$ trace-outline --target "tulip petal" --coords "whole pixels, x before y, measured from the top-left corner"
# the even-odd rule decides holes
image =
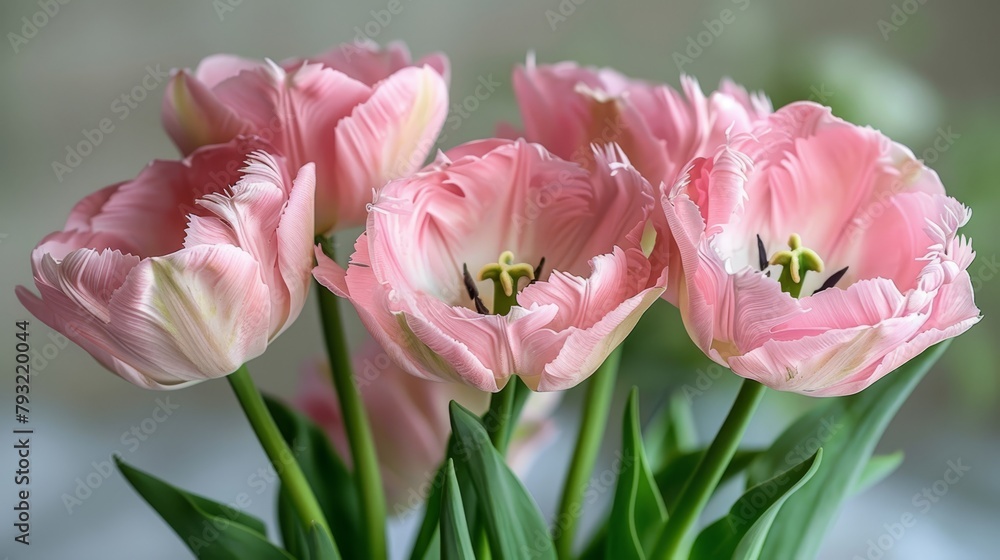
[[[263,353],[268,343],[270,303],[267,287],[261,280],[260,266],[247,251],[227,245],[200,245],[163,257],[146,259],[133,269],[123,285],[112,297],[110,331],[116,341],[126,348],[142,349],[143,353],[134,365],[148,378],[165,385],[228,375],[249,360]]]
[[[194,73],[194,77],[206,87],[211,89],[226,80],[246,71],[255,71],[260,69],[265,65],[260,61],[229,54],[216,54],[205,58],[199,63]]]
[[[271,335],[276,336],[290,325],[299,315],[307,297],[312,276],[315,189],[316,185],[314,164],[310,163],[302,167],[294,181],[277,230],[278,269],[289,294],[288,314],[285,318],[280,329]]]
[[[889,352],[867,382],[869,384],[879,379],[921,353],[932,345],[942,341],[962,334],[982,319],[973,299],[971,280],[967,272],[963,272],[955,281],[942,287],[935,302],[933,311],[919,334],[912,339]]]
[[[447,57],[441,53],[434,53],[424,57],[415,63],[411,63],[411,55],[405,43],[398,41],[389,42],[383,50],[374,41],[366,40],[343,44],[315,57],[309,59],[313,62],[318,62],[329,68],[339,71],[369,86],[373,86],[401,69],[411,66],[430,66],[447,80],[450,72]],[[302,62],[297,60],[293,65],[297,66]],[[288,63],[282,63],[285,67],[290,69]]]
[[[130,271],[140,262],[140,258],[108,249],[99,252],[91,249],[80,249],[69,254],[57,265],[48,254],[44,257],[51,266],[57,266],[59,281],[55,286],[89,314],[106,324],[110,319],[109,305],[113,294],[124,282]]]
[[[813,396],[838,396],[855,392],[863,387],[847,389],[860,379],[869,379],[868,370],[877,367],[884,355],[916,335],[924,320],[921,316],[911,315],[887,319],[875,325],[828,331],[818,335],[790,341],[770,340],[744,355],[731,357],[728,362],[734,372],[780,390],[791,391]]]
[[[244,115],[239,114],[224,103],[211,88],[184,70],[180,70],[169,81],[162,105],[162,124],[170,137],[184,155],[191,154],[197,147],[226,142],[240,134],[251,132],[253,127]]]
[[[336,159],[338,163],[336,178],[337,193],[319,191],[317,204],[321,209],[327,205],[340,209],[341,215],[349,215],[351,223],[360,221],[364,214],[364,206],[374,189],[378,189],[391,179],[409,174],[421,166],[433,145],[447,112],[447,86],[443,78],[431,68],[404,68],[380,83],[368,100],[356,106],[351,114],[337,125],[335,135]],[[326,225],[320,220],[319,227]]]

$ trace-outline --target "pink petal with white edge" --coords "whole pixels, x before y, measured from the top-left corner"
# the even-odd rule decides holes
[[[642,315],[662,294],[662,288],[650,288],[625,301],[589,329],[571,329],[558,358],[547,365],[535,389],[539,391],[554,391],[572,388],[590,376],[604,361],[607,357],[630,333]]]
[[[526,333],[524,347],[529,353],[542,349],[541,339],[552,344],[558,338],[558,354],[548,361],[538,363],[537,358],[549,358],[545,353],[537,357],[530,355],[524,356],[525,360],[533,366],[518,371],[528,385],[539,391],[562,390],[573,386],[590,376],[632,329],[640,316],[663,292],[662,285],[649,287],[649,264],[638,249],[623,250],[616,247],[612,254],[598,256],[591,261],[593,270],[587,279],[555,271],[546,282],[538,282],[525,288],[518,297],[521,306],[549,306],[558,311],[546,328]]]
[[[370,98],[356,107],[349,117],[344,118],[336,127],[335,144],[337,166],[336,193],[319,191],[317,205],[322,209],[325,201],[332,201],[339,210],[344,223],[359,223],[364,220],[366,202],[370,201],[372,190],[380,188],[389,180],[410,174],[421,166],[433,145],[446,117],[448,99],[447,86],[441,75],[429,68],[404,68],[379,84]],[[318,225],[325,226],[321,218]]]
[[[121,286],[132,269],[139,264],[140,258],[107,249],[100,251],[89,249],[80,249],[68,254],[56,267],[58,274],[58,284],[52,285],[58,288],[84,310],[100,321],[106,323],[110,320],[109,304],[114,293]],[[46,255],[45,259],[53,266],[54,262]]]
[[[277,231],[277,245],[278,259],[277,266],[289,294],[288,310],[280,329],[272,334],[272,338],[285,330],[299,315],[307,297],[312,279],[314,226],[315,221],[314,212],[316,181],[314,164],[310,163],[301,168],[293,182]]]
[[[269,336],[270,300],[267,287],[261,280],[260,266],[247,251],[227,245],[199,245],[168,256],[145,260],[133,269],[124,284],[112,297],[110,333],[125,348],[141,348],[143,352],[133,364],[142,374],[165,386],[227,375],[265,351]]]
[[[194,75],[205,87],[212,88],[220,83],[245,71],[256,71],[266,65],[260,61],[229,54],[217,54],[205,58],[200,62],[195,70]]]
[[[917,334],[925,318],[917,315],[887,319],[874,326],[865,326],[827,331],[819,335],[791,341],[770,340],[744,355],[731,357],[728,362],[733,371],[739,375],[756,380],[777,390],[790,391],[813,396],[839,396],[855,392],[855,383],[861,379],[870,379],[865,370],[876,367],[887,353],[905,343]]]

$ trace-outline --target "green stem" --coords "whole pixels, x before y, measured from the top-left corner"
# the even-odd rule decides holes
[[[652,558],[662,560],[677,560],[687,558],[692,538],[691,534],[700,514],[709,500],[737,449],[748,424],[764,393],[764,385],[749,379],[745,379],[730,411],[716,436],[683,489],[665,528],[656,545]]]
[[[516,292],[509,296],[504,291],[500,282],[495,280],[493,307],[493,314],[506,316],[512,307],[517,305],[516,296]]]
[[[260,393],[254,384],[245,364],[227,378],[261,445],[280,478],[283,488],[287,490],[307,534],[314,522],[333,540],[327,521],[317,500],[304,474],[270,414]]]
[[[576,524],[582,508],[586,483],[592,472],[603,437],[613,395],[622,350],[620,345],[609,356],[588,381],[587,393],[585,398],[580,430],[560,502],[559,514],[556,518],[555,541],[558,558],[565,560],[571,559]]]
[[[319,286],[319,302],[325,341],[329,359],[332,379],[340,405],[353,460],[358,486],[363,525],[364,539],[367,544],[367,559],[382,560],[387,557],[386,538],[386,501],[375,446],[367,413],[354,378],[344,328],[340,314],[338,298],[326,288]],[[323,246],[324,251],[332,260],[334,256],[332,240],[321,236],[318,240]]]
[[[514,414],[514,404],[518,384],[516,379],[509,379],[505,387],[498,392],[491,395],[489,409],[483,418],[485,427],[494,446],[501,455],[505,455],[509,439],[509,435],[516,423],[516,419],[512,418]]]

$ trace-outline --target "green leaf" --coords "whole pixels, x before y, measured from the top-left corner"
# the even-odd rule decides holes
[[[655,473],[662,471],[669,464],[682,455],[694,450],[697,443],[697,434],[689,397],[679,392],[675,392],[666,405],[661,406],[649,423],[643,438],[647,456],[649,460],[650,469]]]
[[[862,493],[874,486],[892,474],[901,464],[904,458],[903,450],[899,450],[894,453],[874,456],[870,459],[850,492],[851,495],[857,495]]]
[[[439,556],[440,544],[439,523],[441,511],[442,493],[442,487],[438,482],[447,474],[443,465],[435,476],[430,495],[426,501],[423,519],[414,544],[411,550],[410,560],[423,560],[429,557],[434,558]]]
[[[694,560],[712,560],[722,558],[737,560],[754,560],[758,559],[768,532],[783,503],[815,475],[822,462],[823,451],[821,447],[814,455],[785,472],[780,474],[749,489],[732,507],[727,515],[713,523],[700,533],[693,546],[690,558]]]
[[[127,464],[115,456],[116,464],[127,481],[163,518],[199,559],[212,560],[239,560],[247,558],[258,560],[296,560],[293,556],[267,540],[265,525],[259,520],[222,504],[184,491]]]
[[[818,447],[823,446],[826,457],[815,476],[782,507],[775,520],[763,549],[763,557],[773,560],[791,560],[816,557],[824,535],[833,522],[842,502],[856,487],[877,443],[889,422],[920,380],[949,345],[945,342],[929,349],[860,393],[846,397],[824,399],[817,407],[788,427],[767,452],[758,457],[749,469],[748,482],[755,484],[770,477],[812,453]]]
[[[667,512],[657,488],[645,454],[639,424],[638,401],[638,390],[633,387],[626,407],[623,425],[623,444],[622,471],[619,476],[611,514],[605,551],[608,558],[627,558],[644,559],[652,547],[667,518]]]
[[[488,435],[479,418],[453,401],[450,406],[452,430],[455,444],[449,453],[453,461],[460,486],[463,478],[467,476],[478,499],[476,509],[481,515],[493,560],[513,560],[528,557],[539,559],[555,559],[554,545],[549,535],[544,519],[530,495],[493,446]],[[463,502],[467,502],[469,497],[466,492],[462,491]],[[475,530],[476,524],[469,522],[469,526]],[[468,518],[469,508],[466,503],[466,513]]]
[[[675,458],[662,469],[655,474],[656,483],[662,496],[668,512],[672,511],[676,504],[684,485],[699,464],[706,449],[702,449],[697,451],[685,453]],[[725,471],[719,485],[720,486],[746,469],[762,451],[758,450],[738,450]]]
[[[441,546],[441,559],[446,560],[475,560],[469,529],[467,524],[460,491],[454,467],[453,460],[449,459],[447,466],[447,474],[442,493],[442,504],[440,524]]]
[[[268,409],[293,453],[320,504],[340,553],[347,557],[363,556],[363,540],[358,537],[360,533],[360,510],[357,491],[352,475],[333,449],[326,433],[309,419],[269,396],[264,396]],[[302,560],[315,560],[308,555],[308,539],[304,529],[297,521],[297,516],[284,488],[279,490],[278,507],[278,518],[284,545]]]
[[[337,547],[331,539],[329,534],[322,530],[318,524],[313,522],[310,528],[308,536],[310,558],[313,560],[340,560],[340,556]]]
[[[284,547],[294,556],[300,560],[312,560],[308,536],[303,529],[295,507],[288,492],[279,491],[277,498],[277,520]]]

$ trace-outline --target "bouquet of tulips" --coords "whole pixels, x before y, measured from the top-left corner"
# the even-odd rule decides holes
[[[911,151],[875,130],[843,121],[819,104],[801,101],[774,110],[768,98],[726,80],[707,96],[693,78],[681,76],[681,90],[570,62],[538,65],[532,56],[512,74],[523,129],[502,123],[494,136],[431,153],[447,116],[449,63],[440,53],[413,62],[405,46],[353,43],[311,58],[272,62],[218,54],[172,74],[163,103],[162,123],[184,158],[153,161],[134,178],[97,191],[76,204],[62,229],[44,238],[31,255],[36,290],[18,287],[18,298],[32,314],[76,343],[116,375],[147,390],[174,390],[225,376],[281,480],[276,502],[280,544],[269,540],[265,524],[238,508],[186,492],[119,460],[121,473],[200,559],[385,559],[387,519],[412,512],[423,519],[409,553],[394,544],[394,557],[467,559],[682,558],[795,559],[814,557],[842,501],[892,472],[901,457],[872,455],[887,422],[950,340],[981,320],[967,269],[975,256],[969,240],[957,232],[972,214]],[[744,379],[731,409],[707,448],[694,441],[688,400],[675,398],[642,427],[634,388],[626,405],[621,447],[604,501],[592,485],[623,346],[640,317],[653,305],[676,305],[690,339],[712,360]],[[261,396],[245,366],[295,321],[315,288],[329,360],[309,366],[293,404]],[[561,393],[579,385],[584,406],[557,513],[547,520],[519,478],[554,434],[553,414]],[[766,449],[742,449],[739,442],[766,388],[822,397]],[[702,511],[721,482],[742,479],[747,489],[720,520],[703,520]],[[341,313],[350,304],[372,337],[366,348],[348,349]],[[589,536],[576,530],[580,516],[599,507],[602,520]],[[334,254],[345,229],[365,227],[351,249]]]

